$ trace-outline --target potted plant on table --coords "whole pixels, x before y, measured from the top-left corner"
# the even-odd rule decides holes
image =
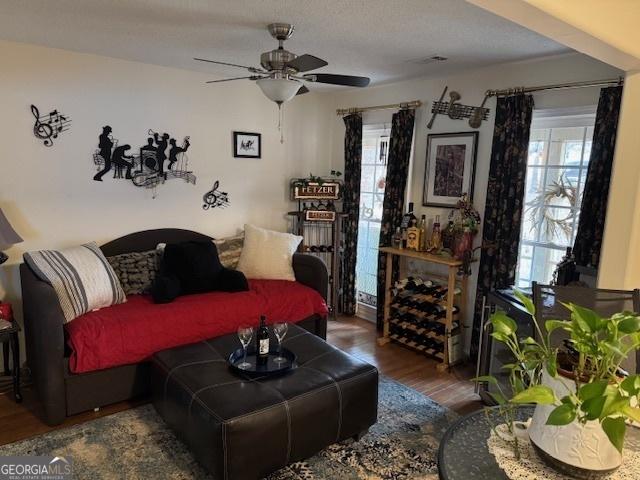
[[[571,314],[571,320],[546,320],[544,334],[536,319],[533,301],[517,291],[518,297],[532,316],[538,338],[517,338],[517,324],[503,312],[498,312],[491,317],[492,337],[507,346],[514,356],[514,361],[503,367],[507,370],[513,395],[509,399],[493,376],[478,377],[478,381],[490,382],[499,389],[493,396],[506,416],[510,431],[515,434],[512,409],[522,404],[536,404],[535,412],[528,427],[528,436],[536,451],[544,461],[563,473],[580,478],[593,478],[610,473],[621,465],[625,433],[627,422],[640,422],[640,409],[638,405],[640,390],[640,374],[628,374],[621,369],[622,362],[640,348],[640,316],[627,312],[618,313],[608,318],[603,318],[594,311],[572,304],[565,304]],[[551,347],[551,336],[560,331],[568,332],[565,350]]]

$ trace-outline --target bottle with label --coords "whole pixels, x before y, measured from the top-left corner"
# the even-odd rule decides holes
[[[256,353],[257,357],[257,364],[264,364],[268,361],[269,345],[269,332],[266,326],[266,318],[263,314],[260,317],[260,325],[257,331],[256,339],[257,343]]]
[[[411,226],[407,230],[407,249],[415,250],[418,251],[420,247],[420,231],[417,226],[417,222],[415,218],[411,220]]]
[[[447,226],[444,230],[442,234],[442,245],[444,249],[453,250],[455,235],[454,225],[453,221],[449,221]]]
[[[421,215],[421,219],[418,227],[420,231],[420,242],[419,251],[426,251],[427,249],[427,230],[426,217],[425,215]]]
[[[440,251],[442,247],[442,240],[440,228],[440,219],[439,215],[436,215],[435,220],[433,225],[433,229],[430,241],[430,249],[436,253]]]
[[[414,202],[409,202],[408,207],[407,213],[404,214],[401,221],[401,228],[406,230],[406,229],[410,227],[411,225],[412,220],[417,220],[413,212],[414,206]]]

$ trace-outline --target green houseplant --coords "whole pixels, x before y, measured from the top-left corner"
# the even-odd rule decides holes
[[[538,339],[517,337],[517,324],[503,312],[498,312],[489,319],[493,329],[491,336],[508,347],[514,358],[513,362],[504,366],[509,376],[511,395],[501,390],[496,378],[490,376],[480,377],[476,381],[493,383],[499,389],[493,396],[511,425],[513,407],[522,404],[537,404],[536,409],[528,430],[530,440],[543,459],[565,473],[584,478],[609,472],[620,466],[627,420],[640,422],[638,399],[640,392],[640,374],[627,374],[620,369],[623,361],[640,348],[640,316],[627,312],[618,313],[608,318],[603,318],[594,311],[572,304],[564,304],[571,314],[571,320],[546,320],[543,332],[536,318],[533,301],[517,291],[517,296],[532,316]],[[551,337],[562,330],[568,335],[566,351],[552,348]]]

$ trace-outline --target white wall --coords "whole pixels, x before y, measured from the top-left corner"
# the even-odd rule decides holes
[[[472,130],[466,121],[456,120],[440,115],[436,119],[433,127],[430,131],[425,127],[430,118],[431,102],[438,100],[445,85],[461,94],[463,104],[480,105],[486,89],[497,89],[518,86],[532,86],[586,80],[593,80],[617,77],[620,73],[617,69],[580,54],[569,54],[539,60],[499,65],[442,78],[432,77],[358,90],[352,90],[333,94],[334,108],[360,107],[419,100],[425,104],[416,111],[416,124],[410,200],[414,202],[417,216],[424,214],[430,219],[439,214],[443,223],[450,210],[422,206],[427,135],[431,133],[460,132]],[[479,139],[474,192],[474,204],[483,217],[490,158],[495,108],[495,99],[490,99],[485,105],[491,109],[491,116],[479,129]],[[583,89],[548,92],[534,94],[535,108],[539,109],[589,105],[597,105],[599,88],[585,88]],[[343,149],[344,125],[340,117],[334,116],[332,123],[332,156],[334,168],[343,168]],[[363,123],[391,122],[392,111],[364,114]],[[476,289],[478,263],[475,263],[469,285],[469,299],[467,311],[471,312]],[[475,238],[478,245],[482,232]],[[465,321],[470,326],[471,314]]]
[[[285,111],[285,143],[281,145],[277,124],[277,107],[264,96],[256,85],[247,80],[206,86],[207,75],[163,67],[0,41],[0,102],[3,112],[0,121],[3,149],[0,174],[0,206],[25,241],[5,251],[11,258],[0,269],[0,297],[15,304],[19,313],[20,285],[17,271],[23,252],[36,249],[62,247],[89,241],[103,242],[131,232],[152,228],[175,227],[192,229],[218,237],[234,233],[246,222],[282,230],[286,229],[286,213],[290,208],[287,189],[289,178],[302,175],[328,173],[329,163],[319,139],[327,137],[324,107],[319,94],[309,93],[290,102]],[[159,187],[157,198],[152,199],[150,191],[123,180],[114,180],[110,171],[101,183],[91,180],[96,171],[92,158],[103,125],[110,125],[120,145],[128,143],[136,149],[145,143],[148,129],[173,134],[180,144],[184,136],[191,135],[189,162],[197,177],[196,186],[173,179]],[[34,137],[30,104],[35,104],[44,114],[56,108],[73,118],[71,130],[61,135],[49,149]],[[262,133],[262,160],[232,158],[231,138],[234,130]],[[222,189],[230,194],[230,208],[202,210],[202,195],[212,187],[213,180],[220,180]]]

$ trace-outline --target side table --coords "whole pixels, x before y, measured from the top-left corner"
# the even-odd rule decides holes
[[[499,466],[494,456],[489,450],[487,441],[491,434],[492,426],[504,423],[504,419],[499,413],[497,407],[490,407],[487,412],[480,410],[461,418],[451,425],[442,438],[438,453],[438,471],[440,480],[508,480],[507,475]],[[632,427],[627,429],[625,444],[637,452],[640,441],[640,429]],[[533,414],[534,406],[520,406],[516,411],[516,420],[527,421]]]
[[[22,396],[20,392],[20,364],[19,341],[19,333],[21,329],[20,325],[15,321],[9,322],[5,320],[0,320],[0,343],[2,343],[3,349],[4,370],[5,374],[11,374],[13,378],[13,389],[15,401],[18,403],[22,402]],[[10,351],[12,354],[12,367],[9,371],[8,359]]]

